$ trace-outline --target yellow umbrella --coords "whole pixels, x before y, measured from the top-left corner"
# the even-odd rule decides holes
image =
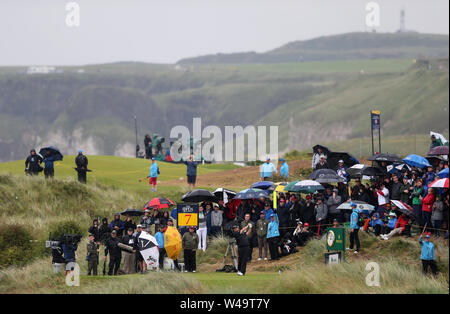
[[[282,184],[278,185],[275,189],[274,192],[282,192],[284,191],[285,185],[280,185]]]
[[[167,253],[168,257],[172,259],[172,260],[176,260],[179,256],[182,249],[182,239],[180,234],[176,228],[169,226],[168,226],[165,233],[164,234],[164,247]]]

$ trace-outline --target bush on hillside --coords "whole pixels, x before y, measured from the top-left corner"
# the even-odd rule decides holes
[[[33,237],[30,231],[21,225],[13,224],[0,224],[0,268],[12,265],[23,265],[28,262],[31,261],[36,252],[32,241]]]
[[[305,151],[301,152],[297,150],[293,150],[283,155],[285,156],[283,156],[286,160],[290,160],[307,159],[311,159],[311,156],[309,156],[309,153]]]
[[[52,223],[49,229],[52,239],[56,239],[60,238],[63,234],[82,235],[85,233],[79,223],[73,220],[67,220],[65,221]]]

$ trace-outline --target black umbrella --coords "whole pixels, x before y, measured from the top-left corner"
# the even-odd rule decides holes
[[[346,152],[330,152],[327,157],[327,161],[328,167],[337,171],[339,159],[343,161],[346,167],[350,167],[354,165],[359,163],[359,162],[355,157],[350,154]]]
[[[318,148],[322,149],[322,151],[325,155],[329,156],[328,155],[332,152],[326,147],[318,144],[313,147],[313,153],[317,153]]]
[[[206,201],[214,202],[218,202],[218,198],[211,192],[207,190],[202,189],[198,189],[187,193],[182,197],[182,201],[190,203],[198,203]]]
[[[145,214],[141,211],[136,209],[127,209],[123,211],[122,210],[121,215],[137,216],[141,216]]]
[[[269,198],[269,194],[265,190],[255,189],[250,188],[250,189],[243,190],[236,194],[235,199],[247,200],[252,199],[257,199],[262,197],[265,198]]]
[[[368,176],[372,177],[379,176],[384,176],[386,173],[381,170],[380,168],[376,167],[372,167],[365,165],[361,164],[357,164],[347,169],[347,173],[349,174],[351,178],[360,178],[363,176]]]
[[[371,156],[367,159],[371,161],[384,162],[392,163],[395,162],[403,162],[403,160],[401,158],[394,154],[382,153]]]
[[[76,167],[72,168],[78,172],[78,171],[82,171],[91,172],[93,171],[89,169],[83,169]]]
[[[39,154],[42,155],[45,159],[48,155],[47,156],[47,151],[50,151],[50,157],[51,155],[54,159],[54,161],[58,161],[63,160],[63,156],[59,149],[57,147],[53,146],[47,146],[49,147],[44,147],[40,149]]]
[[[320,170],[316,170],[308,177],[311,179],[322,184],[323,183],[332,183],[345,182],[345,179],[338,175],[335,170],[329,169],[318,169]]]

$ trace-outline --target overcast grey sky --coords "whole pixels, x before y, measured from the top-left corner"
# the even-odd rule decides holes
[[[138,61],[160,63],[172,63],[182,58],[221,52],[257,51],[262,52],[272,49],[291,41],[309,39],[319,36],[357,31],[368,31],[365,21],[367,0],[137,0],[0,0],[0,65],[74,65],[126,61]],[[374,0],[380,5],[380,21],[379,32],[395,32],[399,27],[400,11],[403,7],[406,11],[406,28],[425,33],[449,34],[449,0]],[[80,9],[80,27],[70,27],[66,26],[66,5],[70,2],[78,2]]]

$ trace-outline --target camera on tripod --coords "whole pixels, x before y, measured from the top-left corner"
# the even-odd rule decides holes
[[[81,241],[82,235],[63,234],[58,240],[52,238],[50,232],[49,236],[49,240],[46,241],[46,248],[56,249],[61,247],[63,244],[70,245],[76,245]]]

